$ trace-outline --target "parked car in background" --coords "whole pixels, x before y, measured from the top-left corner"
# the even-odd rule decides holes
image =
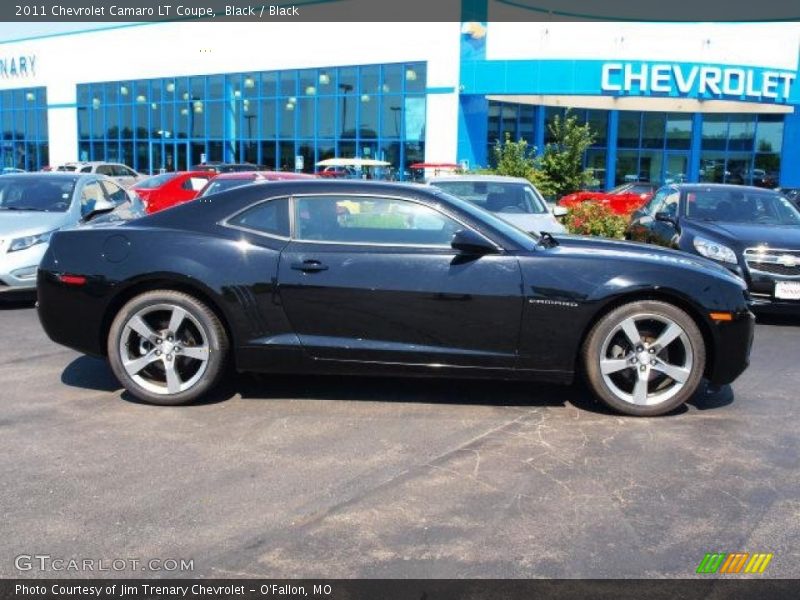
[[[647,205],[634,213],[626,234],[626,238],[679,249],[711,259],[728,268],[746,281],[756,309],[789,310],[800,315],[800,212],[791,202],[778,192],[755,187],[721,184],[682,184],[661,188]]]
[[[471,203],[429,186],[317,179],[244,186],[163,211],[135,223],[55,233],[38,275],[39,318],[51,340],[89,354],[107,356],[115,376],[134,397],[152,403],[176,406],[204,398],[225,374],[229,360],[240,371],[392,375],[448,376],[544,380],[570,384],[577,371],[585,374],[597,398],[621,413],[652,416],[671,411],[693,396],[704,377],[716,385],[732,382],[747,366],[754,326],[741,279],[713,262],[670,251],[597,238],[533,236]],[[337,207],[344,199],[359,203],[360,211],[343,216]]]
[[[799,210],[800,208],[800,188],[792,188],[778,187],[780,188],[775,188],[775,190],[791,201]]]
[[[243,172],[264,170],[264,166],[247,163],[228,163],[220,161],[211,161],[191,166],[191,171],[208,171],[216,174],[236,172]]]
[[[639,208],[653,196],[657,186],[650,183],[632,182],[623,184],[607,192],[587,191],[581,191],[566,195],[558,201],[558,205],[567,208],[574,207],[583,202],[596,202],[608,207],[612,212],[622,215],[627,215]]]
[[[554,208],[555,214],[538,191],[527,179],[501,176],[483,175],[466,175],[436,177],[428,179],[427,184],[491,212],[497,216],[527,232],[538,234],[542,232],[563,233],[566,228],[554,217],[566,215],[566,210],[558,207]]]
[[[126,188],[130,187],[137,182],[147,177],[147,176],[137,172],[123,164],[110,162],[92,161],[94,162],[70,162],[57,166],[54,170],[60,172],[73,172],[83,174],[93,174],[102,175],[110,178]]]
[[[144,202],[148,214],[153,213],[196,198],[202,189],[215,174],[209,171],[186,171],[182,172],[170,172],[154,176],[138,182],[131,188]]]
[[[92,221],[97,223],[104,214],[107,220],[136,218],[145,214],[142,204],[114,181],[102,175],[63,173],[39,173],[11,174],[0,177],[0,293],[34,290],[36,283],[36,270],[54,231]]]
[[[274,171],[253,171],[249,172],[233,172],[220,174],[209,181],[199,193],[197,197],[203,197],[223,191],[254,183],[285,180],[316,179],[314,175],[301,173]]]
[[[24,173],[27,172],[23,169],[12,167],[3,167],[0,171],[0,175],[13,174]]]

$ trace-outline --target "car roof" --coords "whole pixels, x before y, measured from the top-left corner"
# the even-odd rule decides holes
[[[37,178],[60,179],[70,179],[75,180],[83,178],[88,178],[97,179],[101,177],[91,174],[83,174],[74,172],[54,171],[39,171],[37,172],[11,173],[3,176],[3,180],[14,178],[21,178],[30,179]]]
[[[259,179],[270,180],[288,180],[317,179],[312,175],[303,173],[299,173],[279,171],[237,171],[233,172],[222,173],[216,176],[213,180],[236,180],[241,179],[248,180],[250,179],[255,180]]]
[[[760,192],[777,193],[774,189],[751,186],[747,186],[735,184],[703,183],[681,183],[679,184],[668,184],[669,187],[675,188],[681,191],[697,191],[708,190],[731,191]]]
[[[482,181],[489,182],[497,182],[524,183],[532,185],[530,181],[524,178],[498,175],[479,175],[462,175],[440,176],[433,177],[426,179],[426,184],[433,184],[441,182],[459,181],[474,182],[478,182]]]

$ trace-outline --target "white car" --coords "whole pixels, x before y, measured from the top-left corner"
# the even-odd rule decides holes
[[[564,233],[566,230],[556,217],[565,215],[567,210],[562,207],[555,207],[551,210],[537,189],[527,179],[503,176],[481,175],[435,177],[427,180],[426,184],[437,188],[451,195],[470,202],[493,213],[504,220],[527,232],[540,233]]]
[[[96,161],[90,162],[71,162],[65,163],[55,168],[54,171],[65,172],[73,172],[83,174],[92,174],[103,175],[112,179],[124,187],[127,188],[140,181],[148,177],[137,172],[123,164],[119,163]]]

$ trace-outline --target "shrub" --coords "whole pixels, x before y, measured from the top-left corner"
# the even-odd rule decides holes
[[[569,209],[564,222],[567,229],[570,233],[620,239],[624,238],[624,232],[628,222],[626,217],[614,213],[607,207],[597,202],[586,201],[573,208]]]

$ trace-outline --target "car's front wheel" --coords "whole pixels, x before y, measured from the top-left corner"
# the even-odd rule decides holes
[[[206,305],[188,294],[169,290],[145,292],[133,298],[120,309],[111,325],[107,342],[108,357],[112,370],[123,386],[138,399],[159,405],[181,405],[197,400],[218,384],[223,375],[228,351],[228,339],[224,328],[214,312]]]
[[[583,348],[583,362],[588,383],[598,398],[613,409],[626,414],[638,416],[654,416],[666,413],[678,407],[692,397],[701,382],[706,363],[706,351],[703,336],[694,320],[683,310],[669,303],[658,301],[637,301],[617,308],[602,317],[589,333]]]

